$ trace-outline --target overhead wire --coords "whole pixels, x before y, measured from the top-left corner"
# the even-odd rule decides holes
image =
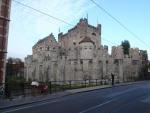
[[[73,26],[73,25],[69,23],[64,20],[51,15],[42,11],[37,9],[25,4],[20,2],[16,0],[13,0],[14,2],[28,8],[33,10],[39,13],[47,16],[56,20],[64,23],[68,25]]]
[[[138,35],[133,32],[128,28],[120,21],[109,13],[106,9],[101,6],[96,2],[93,0],[89,0],[92,2],[101,10],[105,13],[115,21],[123,28],[128,32],[135,38],[141,42],[143,43],[143,45],[150,48],[150,46],[147,44],[141,39],[137,36]]]
[[[30,6],[15,0],[13,0],[14,2],[18,4],[33,10],[41,14],[45,15],[54,19],[58,21],[62,22],[71,26],[73,26],[73,25],[59,18],[53,16],[44,12],[34,8]],[[112,43],[110,45],[114,46],[112,45],[114,44],[115,46],[115,43],[112,42],[105,39],[101,39],[109,43]]]
[[[126,27],[126,26],[113,16],[106,10],[98,4],[93,0],[91,0],[94,4],[109,16],[114,20],[127,31],[133,36],[140,41],[143,42],[144,46],[145,44],[146,43],[142,40],[134,33]],[[13,0],[14,2],[28,8],[33,10],[39,13],[47,16],[56,20],[64,23],[70,26],[74,26],[73,25],[69,23],[64,20],[51,15],[42,11],[32,7],[28,5],[23,3],[16,0]],[[112,44],[116,44],[116,43],[109,41],[105,39],[103,39],[103,40],[108,42]]]

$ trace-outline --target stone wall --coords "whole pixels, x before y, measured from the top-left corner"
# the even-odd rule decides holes
[[[97,27],[96,27],[89,25],[87,19],[81,19],[74,28],[71,29],[65,34],[62,33],[58,34],[58,41],[57,43],[53,35],[51,34],[47,37],[40,40],[33,46],[33,55],[29,56],[25,57],[26,74],[27,81],[30,77],[30,79],[40,81],[57,81],[74,80],[97,79],[111,79],[111,73],[114,73],[116,75],[115,78],[120,80],[121,81],[126,81],[126,80],[138,77],[140,68],[141,68],[141,56],[138,48],[131,48],[129,54],[130,55],[124,55],[123,51],[122,46],[117,46],[112,47],[112,53],[110,56],[108,53],[108,46],[102,46],[101,43],[101,25],[97,25]]]

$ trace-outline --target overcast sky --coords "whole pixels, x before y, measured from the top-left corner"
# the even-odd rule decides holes
[[[89,24],[96,26],[97,22],[98,23],[102,24],[102,45],[108,45],[110,50],[112,45],[120,45],[122,40],[129,40],[131,47],[138,47],[141,49],[147,50],[150,55],[150,40],[149,36],[150,30],[150,17],[149,13],[150,9],[150,0],[95,0],[98,4],[107,10],[110,14],[116,18],[121,22],[129,29],[139,37],[139,40],[132,35],[124,29],[116,22],[89,0],[17,0],[20,2],[53,16],[63,20],[73,25],[73,26],[68,25],[64,23],[37,12],[31,9],[25,7],[13,1],[12,2],[10,22],[9,36],[8,43],[8,57],[14,57],[24,59],[28,55],[32,54],[32,47],[38,40],[43,38],[50,34],[51,32],[55,35],[56,39],[60,28],[60,31],[65,33],[69,29],[76,25],[80,18],[85,17],[88,13],[88,20]]]

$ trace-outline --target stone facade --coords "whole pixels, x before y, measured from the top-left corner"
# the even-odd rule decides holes
[[[58,43],[55,38],[52,34],[40,40],[34,45],[32,49],[33,51],[33,55],[28,55],[25,59],[25,74],[27,80],[32,79],[30,80],[45,81],[57,81],[74,80],[97,79],[107,79],[111,78],[110,74],[113,73],[116,75],[115,78],[121,80],[119,81],[124,81],[129,79],[138,77],[141,66],[141,57],[140,52],[138,48],[131,48],[128,56],[125,56],[123,52],[122,46],[112,47],[112,52],[111,56],[108,52],[108,46],[101,45],[101,26],[99,23],[96,27],[89,25],[87,19],[83,18],[85,19],[80,19],[79,23],[73,28],[69,30],[66,34],[60,33],[58,35]]]

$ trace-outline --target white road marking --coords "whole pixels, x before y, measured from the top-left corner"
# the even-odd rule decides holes
[[[103,106],[104,105],[109,103],[117,99],[112,99],[110,100],[100,104],[87,109],[80,112],[78,113],[86,113],[87,112],[95,109]]]
[[[58,102],[62,100],[55,100],[55,101],[51,101],[51,102],[44,102],[40,104],[35,104],[35,105],[25,106],[25,107],[20,107],[20,108],[12,109],[12,110],[5,111],[1,113],[10,113],[10,112],[18,111],[23,109],[28,109],[28,108],[37,107],[37,106],[45,105],[45,104],[51,104],[52,103]],[[101,104],[92,107],[88,109],[84,110],[78,113],[84,113],[90,110],[94,109],[102,106],[111,102],[117,99],[112,99]],[[129,90],[129,89],[125,91],[124,91],[122,93],[118,94],[118,97],[119,95],[129,92],[130,90],[133,90],[134,88]],[[111,96],[109,98],[115,97],[114,96]],[[117,96],[117,95],[114,95]],[[135,88],[136,89],[136,88]]]
[[[78,113],[85,113],[91,110],[93,110],[99,107],[103,107],[102,106],[111,102],[115,100],[117,100],[117,98],[113,98],[115,99],[111,99],[105,102],[92,107],[84,110]],[[138,88],[131,88],[133,89],[128,89],[125,91],[123,91],[119,93],[114,96],[114,95],[108,97],[111,98],[112,98],[116,96],[119,96],[126,93],[134,90]]]
[[[59,102],[61,100],[54,100],[56,101],[46,102],[42,103],[28,106],[23,107],[10,110],[2,112],[3,113],[8,113],[20,110],[25,109],[26,109],[39,106],[47,104],[56,103],[54,102]]]
[[[148,94],[148,95],[140,100],[140,101],[145,103],[150,104],[150,94]]]

